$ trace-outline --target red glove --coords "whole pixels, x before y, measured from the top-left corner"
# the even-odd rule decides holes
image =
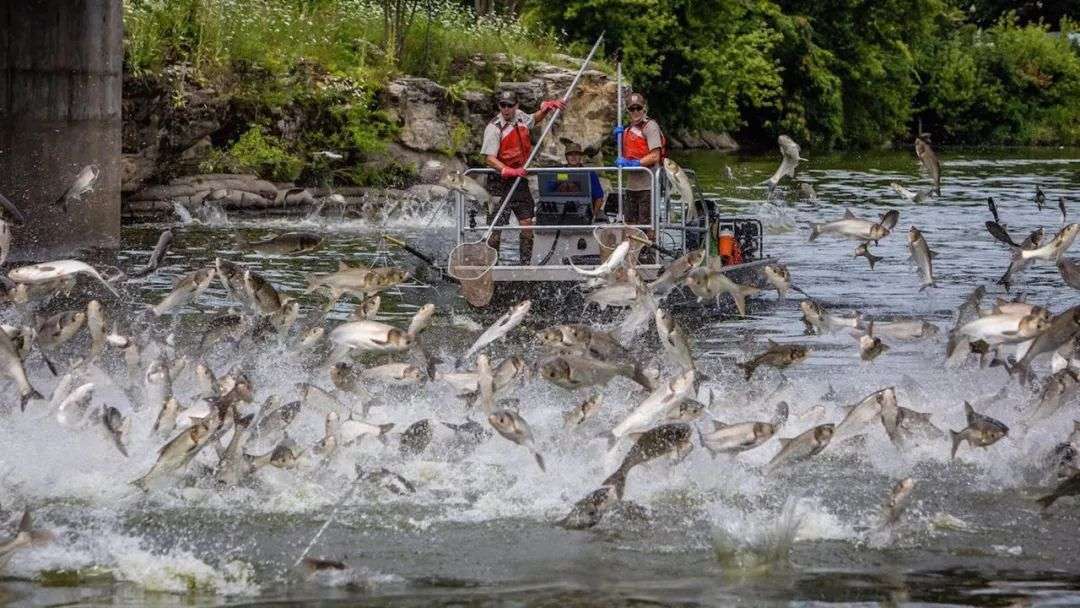
[[[541,103],[540,109],[545,112],[549,112],[553,111],[557,109],[560,110],[564,109],[566,105],[565,102],[560,99],[556,99],[554,100],[546,100]]]
[[[527,172],[525,168],[515,168],[504,166],[501,172],[501,176],[505,179],[514,178],[524,178],[527,176]]]

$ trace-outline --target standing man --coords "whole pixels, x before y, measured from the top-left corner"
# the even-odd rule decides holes
[[[507,225],[511,209],[522,227],[532,226],[534,222],[534,202],[527,182],[518,184],[511,199],[497,219],[494,215],[517,177],[526,178],[525,164],[532,150],[531,127],[550,113],[565,106],[561,100],[547,100],[542,102],[539,110],[530,116],[519,109],[516,96],[513,92],[504,90],[498,96],[499,113],[485,128],[481,152],[486,158],[487,165],[498,172],[499,176],[489,176],[487,186],[492,198],[493,209],[489,209],[488,222],[497,226]],[[533,243],[533,230],[522,230],[519,237],[520,265],[530,265]],[[498,251],[501,241],[501,231],[494,230],[487,242]]]
[[[594,171],[589,171],[590,187],[590,196],[592,203],[592,210],[593,220],[597,221],[604,216],[603,210],[605,199],[605,193],[599,179],[598,174]],[[565,158],[567,166],[572,167],[579,167],[583,166],[584,154],[580,145],[573,141],[565,143]]]
[[[620,156],[616,161],[616,165],[622,167],[646,167],[653,171],[662,163],[666,150],[666,139],[657,122],[647,116],[647,104],[643,95],[636,92],[628,96],[626,106],[629,116],[629,126],[622,131],[622,148]],[[651,193],[652,185],[651,176],[643,172],[630,172],[626,177],[627,196],[624,200],[624,213],[626,224],[651,224]],[[646,234],[652,239],[652,230],[646,230]],[[620,128],[616,126],[616,135]]]

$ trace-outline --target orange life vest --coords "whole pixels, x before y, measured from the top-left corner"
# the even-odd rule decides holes
[[[531,152],[532,146],[530,131],[526,125],[516,121],[501,128],[499,150],[496,156],[503,164],[513,168],[523,168]],[[492,123],[498,126],[498,117]]]
[[[645,157],[650,151],[644,131],[645,126],[650,122],[656,122],[651,119],[647,119],[639,125],[632,125],[624,130],[623,137],[623,157],[629,159],[639,160]],[[667,139],[661,130],[661,141],[660,152],[661,160],[667,157]]]

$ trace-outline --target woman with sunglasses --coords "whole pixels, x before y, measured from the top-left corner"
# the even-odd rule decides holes
[[[521,226],[532,226],[534,221],[534,202],[527,183],[519,184],[511,199],[497,219],[494,215],[515,179],[526,177],[525,164],[532,150],[531,127],[552,112],[565,106],[561,100],[546,100],[542,102],[538,111],[530,115],[519,109],[516,96],[512,91],[502,91],[498,97],[499,113],[485,128],[481,152],[486,158],[487,165],[498,172],[499,176],[488,176],[487,188],[492,197],[492,207],[488,212],[488,222],[500,226],[508,223],[511,210]],[[531,263],[533,243],[533,234],[531,230],[522,230],[519,238],[520,264],[527,265]],[[501,230],[492,232],[487,244],[498,250],[501,242]]]
[[[666,139],[656,121],[648,117],[646,100],[642,94],[635,92],[628,96],[626,106],[629,116],[629,125],[623,132],[621,153],[615,164],[621,167],[646,167],[652,169],[662,164],[666,149]],[[642,225],[651,224],[651,192],[652,184],[650,176],[643,172],[629,172],[626,177],[627,196],[624,200],[624,216],[627,224]],[[652,230],[645,230],[649,238],[653,238]]]

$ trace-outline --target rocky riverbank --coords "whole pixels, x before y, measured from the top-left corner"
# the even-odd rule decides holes
[[[260,100],[241,72],[234,84],[214,87],[201,82],[188,67],[176,64],[152,77],[126,77],[124,91],[123,184],[125,219],[150,219],[173,213],[177,202],[193,212],[210,202],[228,211],[261,214],[304,214],[327,202],[363,214],[388,200],[442,197],[446,191],[433,185],[442,170],[453,170],[480,163],[479,152],[483,128],[497,111],[492,91],[443,86],[427,78],[397,76],[375,91],[340,76],[331,76],[308,64],[291,72],[292,85],[306,92],[282,103]],[[596,152],[596,161],[610,160],[617,88],[614,78],[597,69],[586,70],[571,103],[541,151],[540,163],[560,162],[568,141]],[[561,96],[572,80],[581,60],[557,55],[558,63],[533,62],[513,72],[520,77],[497,85],[516,92],[523,108],[536,108],[543,99]],[[386,125],[385,135],[361,154],[335,150],[333,144],[342,141],[338,132],[348,133],[349,124],[337,118],[356,104],[365,104],[364,112]],[[254,126],[259,125],[253,154],[266,170],[257,175],[219,172],[223,159]],[[672,148],[737,149],[737,144],[724,133],[669,132]],[[475,58],[472,70],[511,63],[506,56]],[[277,170],[284,166],[296,179],[275,181]],[[373,177],[371,186],[356,186],[356,175]],[[280,149],[308,149],[307,154],[280,154]]]

